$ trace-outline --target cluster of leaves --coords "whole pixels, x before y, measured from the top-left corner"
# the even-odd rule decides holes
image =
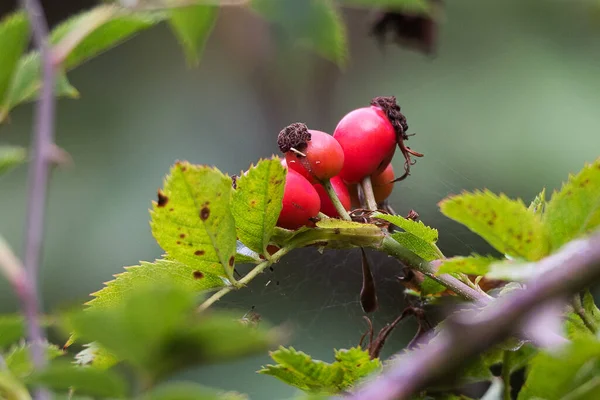
[[[482,191],[452,196],[440,202],[440,208],[443,214],[463,224],[486,240],[493,248],[505,255],[506,260],[477,256],[449,258],[439,269],[439,273],[457,272],[497,279],[516,281],[528,280],[545,271],[537,271],[535,262],[551,254],[573,239],[589,234],[600,226],[600,159],[585,166],[577,175],[569,177],[568,181],[546,201],[544,189],[527,208],[521,200],[513,200],[502,195],[498,196],[488,191]]]
[[[161,383],[170,375],[184,367],[225,361],[248,355],[263,352],[281,342],[284,337],[284,331],[263,326],[248,326],[240,322],[237,314],[225,313],[199,314],[195,312],[196,296],[194,292],[168,282],[149,284],[132,289],[117,306],[103,309],[80,310],[55,317],[53,322],[66,332],[75,331],[91,344],[77,356],[77,365],[70,360],[65,351],[46,343],[44,347],[49,364],[42,370],[34,371],[30,355],[31,344],[21,341],[24,322],[22,316],[4,316],[0,318],[0,354],[5,365],[0,372],[0,397],[10,399],[31,399],[28,389],[42,385],[54,391],[57,397],[64,396],[74,399],[103,398],[170,399],[183,399],[230,400],[247,398],[237,393],[229,393],[186,382]],[[100,346],[109,349],[122,363],[120,370],[95,368],[86,366],[88,358],[93,358]],[[124,376],[134,376],[133,383]],[[130,372],[124,375],[123,368]]]

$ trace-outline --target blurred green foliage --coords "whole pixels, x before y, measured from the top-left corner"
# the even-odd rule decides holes
[[[80,101],[60,100],[58,111],[58,143],[73,155],[75,168],[55,170],[50,193],[47,238],[41,285],[46,308],[79,303],[125,265],[134,265],[141,259],[160,258],[161,252],[149,232],[147,211],[165,172],[176,158],[216,166],[232,174],[246,169],[250,163],[275,151],[277,130],[291,122],[302,121],[315,128],[332,131],[340,117],[354,107],[363,106],[375,95],[396,94],[411,128],[410,146],[426,154],[414,167],[410,178],[396,187],[391,204],[403,215],[414,207],[426,223],[441,230],[439,245],[447,255],[466,255],[474,251],[484,254],[492,250],[467,230],[439,215],[436,203],[448,194],[483,186],[529,202],[543,185],[551,192],[567,175],[598,156],[599,92],[597,45],[600,28],[589,19],[585,4],[548,1],[483,3],[472,0],[463,2],[447,2],[437,55],[433,58],[388,46],[383,53],[367,35],[369,16],[362,10],[344,10],[349,26],[350,57],[344,73],[303,50],[290,50],[279,35],[267,40],[261,24],[234,9],[222,12],[199,69],[190,71],[166,28],[151,30],[71,72],[70,79],[82,94]],[[358,294],[360,286],[360,256],[332,251],[321,257],[309,250],[282,262],[276,271],[254,282],[249,292],[237,293],[221,304],[240,308],[240,316],[254,304],[263,317],[276,323],[290,319],[298,329],[293,345],[314,356],[329,357],[332,347],[356,344],[363,329]],[[192,371],[180,375],[249,393],[257,397],[290,395],[290,388],[254,376],[255,365],[269,362],[263,357],[234,364],[239,381],[223,381],[225,366]],[[25,211],[26,169],[21,167],[2,178],[0,230],[16,249],[21,249]],[[401,290],[394,280],[395,263],[380,256],[374,263],[382,307],[377,321],[387,322],[397,314]],[[28,145],[32,118],[31,105],[13,111],[8,124],[0,126],[1,140],[17,145]],[[5,283],[0,281],[0,308],[4,311],[16,310],[12,293]],[[411,326],[401,335],[389,340],[389,351],[399,350],[412,334]]]

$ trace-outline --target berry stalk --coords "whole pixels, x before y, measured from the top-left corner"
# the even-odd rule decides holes
[[[366,202],[367,208],[371,211],[375,211],[378,209],[373,190],[373,188],[370,176],[366,176],[361,182],[361,186],[363,191],[363,195]]]
[[[342,219],[346,220],[351,221],[351,217],[341,202],[331,183],[330,179],[324,179],[321,183],[326,191],[336,210]]]

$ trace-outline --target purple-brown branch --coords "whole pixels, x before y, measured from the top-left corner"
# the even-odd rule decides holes
[[[41,5],[38,0],[21,0],[21,4],[27,13],[29,18],[33,33],[33,42],[40,53],[42,68],[42,81],[41,92],[36,107],[34,128],[32,138],[33,145],[32,160],[29,172],[29,186],[24,264],[27,279],[21,288],[17,288],[27,322],[28,339],[32,346],[32,357],[34,364],[37,368],[44,366],[45,362],[44,350],[42,346],[44,335],[39,322],[38,273],[41,256],[43,238],[48,179],[50,170],[50,156],[54,141],[54,118],[55,100],[54,96],[55,74],[55,67],[52,61],[47,22]],[[44,394],[38,394],[39,399]]]
[[[557,253],[539,262],[539,269],[545,272],[530,282],[526,290],[519,290],[493,301],[481,312],[462,313],[448,320],[445,328],[429,343],[401,357],[386,373],[370,382],[346,399],[353,400],[395,400],[406,399],[442,378],[455,372],[472,358],[512,335],[519,334],[525,322],[536,316],[537,311],[542,309],[559,299],[566,299],[595,282],[600,281],[600,232],[587,238],[571,242]]]

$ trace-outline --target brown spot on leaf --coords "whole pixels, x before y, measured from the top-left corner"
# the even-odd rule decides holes
[[[200,219],[204,221],[208,219],[210,215],[210,209],[206,206],[205,206],[201,209],[200,214]]]
[[[232,267],[233,267],[235,261],[235,257],[233,256],[231,256],[228,262],[229,266]]]
[[[201,256],[205,254],[205,251],[203,250],[196,250],[194,254],[197,256]]]
[[[342,231],[338,228],[335,228],[334,230],[334,234],[340,234],[341,232]]]
[[[182,233],[178,236],[183,239],[184,238],[187,236],[183,233]]]
[[[181,244],[181,241],[178,241],[176,242],[178,246],[179,245]]]
[[[204,274],[200,271],[197,270],[193,272],[193,275],[194,279],[202,279],[204,276]]]
[[[490,226],[493,226],[494,225],[494,221],[492,220],[490,220],[486,223]]]
[[[252,207],[256,206],[256,200],[252,200],[250,204],[251,204]]]
[[[168,200],[168,198],[159,188],[158,193],[158,201],[157,206],[159,207],[163,207],[167,204]]]
[[[170,212],[174,211],[174,208],[170,208],[169,210]]]

